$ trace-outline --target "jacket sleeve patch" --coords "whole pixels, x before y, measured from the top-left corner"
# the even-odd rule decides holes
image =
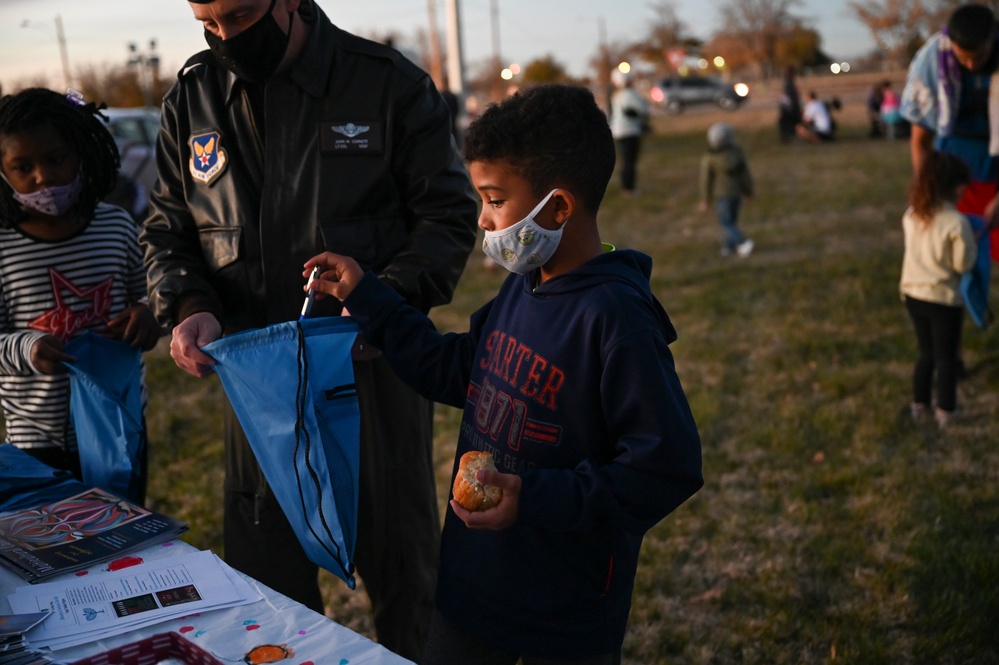
[[[189,170],[193,178],[205,185],[209,185],[224,171],[228,161],[226,152],[221,148],[221,136],[219,132],[208,132],[192,136],[189,142],[190,152]]]

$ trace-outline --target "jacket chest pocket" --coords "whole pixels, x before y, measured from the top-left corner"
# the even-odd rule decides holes
[[[237,260],[240,256],[240,243],[242,235],[242,229],[238,227],[214,227],[212,228],[199,229],[198,233],[203,255],[207,263],[214,273]]]

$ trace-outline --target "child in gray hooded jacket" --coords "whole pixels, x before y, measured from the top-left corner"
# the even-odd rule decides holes
[[[708,150],[702,157],[700,171],[700,211],[705,212],[710,208],[710,201],[714,198],[718,219],[724,231],[724,244],[721,250],[723,256],[731,255],[733,251],[743,258],[752,252],[754,243],[738,229],[738,220],[742,199],[750,200],[753,194],[753,182],[745,154],[736,141],[734,129],[726,123],[715,123],[707,131]]]

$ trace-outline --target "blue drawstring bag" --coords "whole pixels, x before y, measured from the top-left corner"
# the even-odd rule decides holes
[[[65,352],[78,358],[75,363],[65,363],[70,373],[70,417],[76,433],[84,484],[104,489],[140,505],[144,491],[141,460],[147,443],[143,412],[141,351],[125,343],[85,331],[72,339],[65,345]]]
[[[80,481],[76,480],[69,471],[55,469],[47,465],[10,443],[1,443],[0,448],[0,513],[34,507],[66,498],[87,489]]]
[[[214,368],[267,481],[310,560],[342,578],[352,590],[355,586],[353,558],[356,542],[359,466],[360,417],[350,349],[357,335],[357,325],[348,317],[326,317],[279,324],[233,334],[206,345],[201,350],[216,361]]]
[[[990,238],[988,233],[981,233],[985,225],[982,217],[975,215],[966,214],[974,232],[978,237],[976,262],[970,271],[962,275],[960,289],[967,309],[972,319],[979,328],[986,329],[991,324],[994,317],[988,303],[991,266],[990,251]]]

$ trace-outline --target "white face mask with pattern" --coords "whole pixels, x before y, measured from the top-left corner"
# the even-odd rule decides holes
[[[546,263],[556,251],[562,235],[564,224],[554,231],[546,229],[537,224],[534,218],[551,198],[557,190],[551,190],[525,218],[505,229],[497,231],[486,231],[482,246],[483,252],[512,273],[523,274]]]

